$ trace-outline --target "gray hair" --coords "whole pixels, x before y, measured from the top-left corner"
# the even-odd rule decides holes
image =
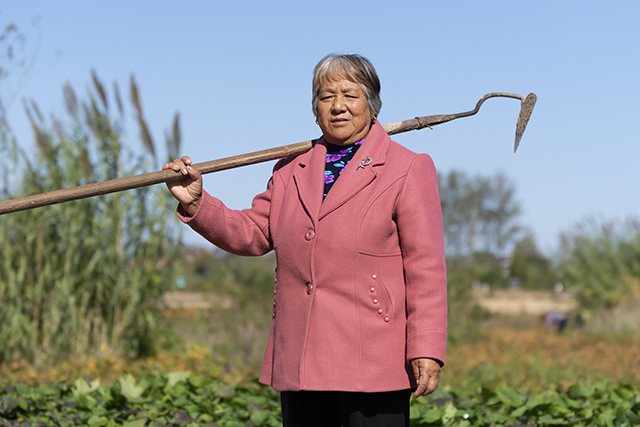
[[[360,55],[354,54],[329,54],[319,61],[315,67],[313,75],[312,98],[312,110],[315,116],[318,117],[318,100],[321,87],[323,83],[341,78],[345,78],[350,81],[359,84],[367,99],[369,110],[376,116],[378,115],[382,105],[380,97],[380,82],[373,64],[366,58]]]

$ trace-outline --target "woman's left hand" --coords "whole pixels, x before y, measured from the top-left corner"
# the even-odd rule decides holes
[[[441,368],[439,363],[432,359],[426,358],[420,358],[411,360],[411,364],[416,381],[419,385],[414,393],[414,398],[429,395],[437,389],[439,383]]]

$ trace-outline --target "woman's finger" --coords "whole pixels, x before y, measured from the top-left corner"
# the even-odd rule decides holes
[[[430,359],[414,359],[411,363],[418,387],[414,393],[414,397],[425,396],[435,391],[438,387],[440,375],[440,367],[438,363]]]
[[[426,383],[424,380],[424,371],[421,367],[419,361],[412,361],[412,366],[415,379],[416,379],[417,387],[416,391],[414,393],[414,399],[422,395],[426,388]]]
[[[162,169],[164,170],[169,169],[179,172],[182,171],[183,174],[186,175],[185,163],[180,159],[174,159],[173,161],[164,165]]]
[[[193,166],[188,165],[185,169],[192,180],[197,181],[200,179],[201,175],[199,171],[192,167]]]
[[[437,388],[439,384],[440,371],[436,372],[438,373],[430,374],[429,377],[428,382],[425,390],[423,396],[426,396],[434,392]]]

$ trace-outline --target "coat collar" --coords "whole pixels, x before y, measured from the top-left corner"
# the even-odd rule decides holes
[[[365,140],[350,163],[345,168],[340,176],[323,202],[322,197],[324,189],[324,176],[326,153],[326,142],[323,136],[311,151],[305,155],[301,156],[297,169],[294,173],[294,178],[301,201],[314,223],[339,207],[355,196],[376,178],[378,168],[385,163],[391,140],[377,120],[376,120]],[[368,158],[372,159],[368,165],[364,165],[363,159]],[[364,167],[358,167],[362,163]]]

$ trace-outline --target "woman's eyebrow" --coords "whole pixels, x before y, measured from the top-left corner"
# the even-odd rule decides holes
[[[321,94],[330,93],[335,93],[334,89],[332,88],[323,88],[325,89],[321,89],[319,93]]]
[[[327,88],[320,90],[319,94],[333,94],[337,92],[344,93],[352,93],[357,92],[357,88],[352,88],[340,89],[336,90],[332,88]]]

